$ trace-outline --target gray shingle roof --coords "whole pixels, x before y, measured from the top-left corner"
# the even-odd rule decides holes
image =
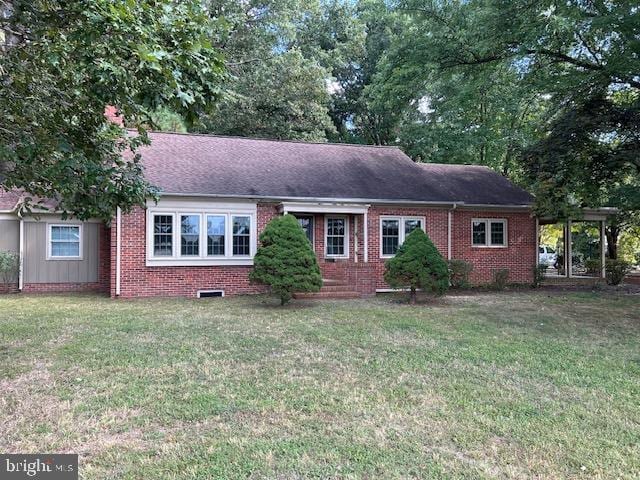
[[[505,177],[486,166],[449,164],[417,163],[421,167],[426,176],[426,189],[433,185],[446,185],[449,195],[459,201],[467,204],[490,205],[529,205],[533,203],[533,196],[521,188],[515,185]]]
[[[146,179],[166,193],[178,194],[261,197],[377,200],[427,202],[461,202],[477,204],[520,205],[531,203],[532,197],[492,170],[482,167],[427,164],[416,164],[398,148],[357,145],[311,143],[157,132],[150,133],[152,144],[141,149]]]

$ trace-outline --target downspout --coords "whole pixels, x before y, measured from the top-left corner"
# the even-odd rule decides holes
[[[539,250],[540,230],[539,219],[536,215],[535,220],[535,260],[534,265],[535,263],[536,269],[539,265]]]
[[[117,207],[116,214],[116,274],[115,283],[116,281],[115,290],[115,295],[119,297],[121,289],[120,283],[121,273],[121,211],[120,207]]]
[[[357,215],[353,215],[354,223],[354,262],[358,264],[358,253],[359,255],[358,248],[358,217]]]
[[[363,238],[364,240],[364,262],[368,264],[368,207],[367,205],[367,209],[364,214],[363,232],[364,232]]]
[[[447,233],[448,231],[447,246],[447,259],[452,261],[452,249],[453,243],[452,237],[453,215],[453,211],[457,208],[457,204],[453,203],[451,208],[448,212],[448,228]]]
[[[21,214],[20,216],[19,227],[19,261],[18,284],[18,291],[22,292],[24,284],[24,273],[23,269],[24,263],[24,221]]]

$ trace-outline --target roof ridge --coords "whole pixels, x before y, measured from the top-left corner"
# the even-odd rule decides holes
[[[363,148],[361,147],[401,150],[400,146],[394,145],[379,145],[363,144],[347,143],[331,142],[309,141],[290,139],[277,139],[265,137],[246,137],[242,136],[226,135],[207,133],[181,132],[153,130],[149,130],[148,134],[162,134],[188,136],[199,137],[221,138],[232,139],[258,141],[264,141],[280,143],[294,143],[310,145],[327,146],[341,146]],[[129,130],[138,132],[134,128]]]
[[[421,165],[447,166],[458,167],[473,167],[484,168],[488,169],[497,173],[494,169],[489,166],[485,165],[465,163],[454,163],[434,162],[415,162],[416,164]]]

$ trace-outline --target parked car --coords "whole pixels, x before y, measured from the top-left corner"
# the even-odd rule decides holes
[[[557,255],[555,250],[552,246],[540,245],[539,248],[539,264],[543,265],[552,266],[556,264],[557,259]]]

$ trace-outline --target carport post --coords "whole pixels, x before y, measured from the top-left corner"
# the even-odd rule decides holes
[[[600,247],[601,253],[601,278],[606,278],[606,256],[605,243],[606,239],[605,230],[606,221],[601,219],[600,224]]]
[[[566,246],[565,253],[566,261],[565,259],[566,265],[566,277],[571,279],[572,275],[572,236],[571,232],[572,226],[572,222],[570,218],[566,222]]]

